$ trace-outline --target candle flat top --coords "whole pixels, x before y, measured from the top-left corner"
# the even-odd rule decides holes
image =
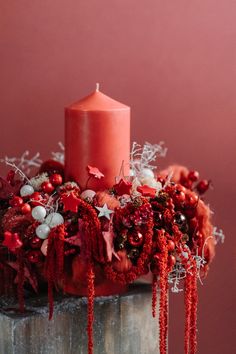
[[[67,107],[67,109],[73,110],[90,111],[98,111],[117,110],[125,110],[130,109],[128,106],[117,101],[104,94],[99,91],[96,91],[91,94]]]

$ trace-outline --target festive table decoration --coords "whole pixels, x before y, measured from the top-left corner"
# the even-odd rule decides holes
[[[49,314],[51,319],[53,312],[53,291],[61,290],[75,294],[88,296],[88,319],[89,353],[92,353],[93,299],[102,284],[106,282],[103,295],[114,293],[113,285],[116,284],[115,293],[124,291],[123,287],[148,274],[152,282],[153,296],[153,304],[152,315],[156,315],[157,288],[160,287],[160,312],[159,316],[160,334],[160,354],[166,353],[167,319],[167,295],[169,283],[173,292],[178,292],[184,290],[186,311],[185,338],[185,353],[196,353],[197,279],[203,278],[214,255],[215,233],[219,239],[224,235],[213,229],[209,208],[202,199],[202,194],[210,184],[200,180],[198,173],[179,166],[173,166],[166,170],[154,175],[152,162],[157,155],[165,155],[165,149],[162,144],[153,145],[145,144],[143,148],[134,143],[131,155],[131,166],[130,177],[121,177],[110,189],[96,192],[90,189],[82,190],[76,182],[64,182],[63,166],[59,162],[53,161],[44,162],[35,177],[31,178],[7,158],[5,162],[12,167],[5,179],[1,178],[0,201],[0,223],[1,227],[0,256],[1,294],[13,295],[18,294],[20,312],[24,311],[24,289],[32,289],[38,293],[44,284],[48,282]],[[104,174],[95,167],[87,166],[88,178],[102,179]],[[184,289],[179,288],[183,279]],[[80,287],[73,286],[80,282]]]
[[[210,209],[203,199],[203,195],[211,185],[210,181],[200,179],[199,173],[180,166],[171,166],[167,170],[156,173],[156,166],[154,162],[158,156],[165,156],[166,150],[163,143],[153,145],[146,142],[143,147],[134,142],[129,158],[129,142],[130,108],[102,94],[97,88],[96,92],[66,109],[66,142],[65,149],[60,143],[61,151],[53,154],[53,159],[42,162],[38,153],[31,160],[27,151],[21,158],[5,158],[5,162],[10,168],[6,178],[0,178],[0,293],[10,296],[18,295],[20,313],[24,311],[24,292],[32,290],[37,293],[48,284],[49,319],[53,314],[53,292],[57,291],[82,296],[86,295],[88,299],[88,353],[93,354],[93,310],[94,296],[118,294],[126,291],[128,284],[147,278],[152,285],[153,300],[152,305],[152,315],[156,317],[157,289],[160,288],[159,325],[160,354],[167,353],[168,288],[175,292],[185,291],[185,354],[196,354],[197,312],[197,280],[204,278],[215,253],[215,242],[224,238],[223,233],[212,226]],[[30,177],[30,167],[37,167],[38,171]]]

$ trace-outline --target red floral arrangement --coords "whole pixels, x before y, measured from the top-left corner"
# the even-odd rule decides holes
[[[109,190],[96,192],[90,189],[82,190],[76,182],[64,182],[64,169],[62,163],[52,160],[41,163],[37,156],[32,160],[20,159],[20,164],[16,163],[17,159],[4,159],[11,168],[6,179],[0,178],[0,293],[10,296],[17,294],[20,312],[24,312],[24,290],[32,288],[37,294],[47,282],[48,287],[49,319],[53,314],[53,292],[61,290],[66,293],[88,296],[88,354],[93,353],[93,308],[94,296],[115,294],[125,291],[127,285],[145,276],[152,283],[153,301],[152,315],[156,316],[157,289],[160,289],[159,323],[160,353],[165,354],[167,350],[168,289],[170,283],[172,292],[182,291],[180,284],[183,280],[185,296],[185,353],[196,354],[197,281],[206,275],[209,264],[214,257],[216,239],[224,236],[211,225],[211,212],[202,197],[212,183],[209,181],[200,179],[197,171],[190,171],[180,166],[173,166],[155,176],[151,163],[157,155],[163,153],[162,145],[145,144],[143,148],[134,143],[131,158],[131,175],[119,177],[116,184]],[[96,167],[88,166],[88,185],[91,178],[101,179],[105,176]],[[30,178],[23,168],[41,164],[35,177]]]

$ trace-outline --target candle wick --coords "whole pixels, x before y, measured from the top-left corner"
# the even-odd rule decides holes
[[[100,91],[99,90],[100,84],[98,83],[96,83],[96,92]]]

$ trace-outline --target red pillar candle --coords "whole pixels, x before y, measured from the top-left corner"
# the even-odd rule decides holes
[[[129,175],[130,135],[130,108],[122,103],[116,101],[100,92],[97,86],[96,91],[83,99],[71,105],[65,109],[65,174],[66,180],[75,180],[84,190],[88,177],[87,165],[96,167],[106,176],[100,179],[95,178],[91,178],[87,187],[96,190],[110,188],[115,182],[115,177],[119,175],[123,161],[124,171],[124,175]]]

